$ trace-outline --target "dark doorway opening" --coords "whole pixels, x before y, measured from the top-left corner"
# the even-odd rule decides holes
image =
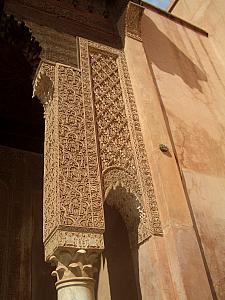
[[[130,245],[129,234],[126,226],[121,216],[118,211],[114,208],[105,203],[104,205],[105,223],[105,231],[104,235],[105,249],[103,253],[103,258],[107,261],[110,291],[111,300],[141,300],[141,296],[139,280],[138,269],[138,251],[137,246],[135,249],[131,249]]]
[[[32,99],[32,81],[31,77],[32,71],[24,56],[2,39],[0,39],[0,220],[0,262],[2,267],[0,271],[0,299],[15,299],[20,300],[29,299],[36,300],[41,298],[44,300],[51,300],[56,299],[56,294],[53,281],[50,275],[51,271],[49,266],[44,261],[44,249],[42,241],[42,224],[43,170],[44,132],[44,127],[43,108],[37,99]]]

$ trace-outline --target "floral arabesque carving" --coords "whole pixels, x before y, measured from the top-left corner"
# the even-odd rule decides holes
[[[60,222],[61,226],[67,226],[75,228],[82,228],[86,230],[91,228],[94,231],[103,231],[104,225],[102,210],[102,196],[100,186],[100,181],[98,167],[97,152],[94,132],[92,132],[93,125],[93,113],[91,109],[88,105],[88,99],[83,98],[83,89],[81,71],[60,65],[58,70],[59,74],[58,89],[59,105],[59,175],[60,185]]]
[[[44,238],[46,254],[46,259],[61,247],[66,248],[78,248],[83,247],[94,249],[101,249],[104,247],[102,234],[104,227],[101,186],[98,167],[97,152],[95,136],[91,130],[94,128],[93,119],[93,113],[87,103],[84,104],[83,89],[80,70],[65,65],[43,62],[40,68],[35,81],[35,95],[42,97],[40,100],[44,103],[45,111],[46,130],[45,135],[45,159],[44,182]],[[54,83],[52,85],[48,84],[49,80]],[[51,94],[47,88],[50,87]],[[47,84],[43,81],[47,79]]]

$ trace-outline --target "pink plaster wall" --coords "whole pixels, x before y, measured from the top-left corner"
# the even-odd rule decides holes
[[[209,34],[209,39],[212,44],[217,55],[224,67],[223,61],[224,55],[225,39],[223,38],[225,31],[225,4],[224,0],[179,0],[177,4],[172,11],[172,13],[200,27],[205,29]]]
[[[224,237],[225,221],[225,113],[225,88],[224,79],[225,71],[224,64],[219,55],[221,49],[217,43],[199,33],[169,19],[148,8],[145,12],[142,21],[142,34],[144,47],[149,66],[152,71],[156,86],[162,106],[165,111],[165,118],[168,123],[173,142],[175,146],[175,151],[184,181],[184,188],[187,193],[187,201],[193,214],[193,219],[197,226],[205,266],[219,299],[225,299],[225,241]]]
[[[142,43],[131,38],[127,37],[125,41],[125,53],[132,85],[144,141],[147,154],[151,168],[153,181],[163,229],[163,237],[152,237],[142,245],[139,250],[139,268],[142,296],[142,300],[155,299],[212,299],[206,272],[200,251],[183,187],[164,118],[157,88],[151,67],[148,63]],[[158,148],[161,143],[167,144],[169,151],[167,155],[162,153]]]

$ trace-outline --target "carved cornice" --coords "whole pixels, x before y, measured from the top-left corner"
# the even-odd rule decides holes
[[[89,249],[92,251],[98,252],[103,250],[104,248],[104,244],[103,235],[100,233],[91,233],[85,232],[81,230],[81,232],[67,231],[63,231],[65,230],[58,229],[46,240],[44,244],[45,246],[45,256],[47,261],[52,255],[56,255],[59,251],[63,249],[69,251],[72,249]]]
[[[25,22],[30,21],[40,25],[45,26],[60,32],[66,33],[72,36],[80,36],[117,47],[121,47],[120,39],[117,31],[115,27],[115,21],[112,13],[107,13],[108,9],[103,9],[105,7],[96,5],[95,1],[91,1],[95,3],[93,10],[87,8],[87,1],[82,0],[74,7],[71,1],[64,1],[50,0],[46,1],[30,0],[13,0],[6,4],[6,10],[12,14],[16,15],[19,18],[25,20]],[[106,19],[105,15],[109,15]],[[102,1],[96,1],[100,3]]]

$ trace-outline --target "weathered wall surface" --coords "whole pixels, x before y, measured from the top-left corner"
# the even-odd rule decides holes
[[[184,186],[187,192],[187,201],[197,227],[200,240],[200,245],[205,262],[205,266],[219,299],[225,299],[225,261],[224,252],[225,246],[224,233],[225,221],[224,217],[225,213],[225,147],[224,143],[225,129],[225,94],[223,62],[219,60],[216,44],[210,39],[196,31],[194,31],[159,14],[149,8],[145,10],[143,18],[142,29],[143,40],[146,56],[155,81],[162,107],[165,112],[165,117],[168,122],[170,132],[175,146],[175,150],[184,180]],[[194,1],[182,1],[186,3]]]
[[[152,299],[211,299],[211,295],[205,270],[198,245],[191,218],[176,162],[173,152],[159,100],[159,96],[156,87],[155,82],[147,61],[142,43],[131,38],[127,38],[125,45],[125,52],[134,93],[145,145],[151,168],[163,230],[163,237],[150,238],[149,242],[145,242],[139,249],[139,270],[142,293],[143,300]],[[158,148],[161,143],[166,144],[170,150],[167,154],[163,154]]]
[[[221,64],[224,66],[223,58],[224,54],[225,41],[223,37],[225,32],[225,2],[222,0],[215,0],[217,1],[209,0],[180,0],[176,5],[172,11],[172,13],[206,30],[209,34],[209,39],[212,44],[217,55],[220,60],[221,58]]]

